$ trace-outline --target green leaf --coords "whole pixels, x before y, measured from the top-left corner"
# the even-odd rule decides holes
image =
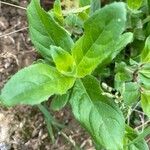
[[[69,99],[69,93],[62,95],[58,95],[52,100],[51,105],[51,109],[54,111],[58,111],[62,109],[67,103]]]
[[[142,87],[148,90],[150,90],[150,63],[147,63],[143,65],[139,71],[139,81]]]
[[[83,32],[83,28],[82,30],[83,26],[83,21],[78,15],[74,14],[68,14],[65,19],[65,29],[66,27],[68,31],[73,35],[76,34],[74,35],[78,34],[76,35],[81,35]]]
[[[79,3],[81,7],[88,5],[90,5],[90,1],[92,0],[79,0]]]
[[[88,11],[90,7],[88,4],[87,6],[81,7],[74,9],[67,10],[63,10],[63,15],[66,16],[73,14],[78,14],[86,12],[88,12]]]
[[[145,62],[144,63],[150,62],[150,35],[146,40],[144,49],[143,50],[141,54],[141,62]]]
[[[64,19],[61,7],[61,3],[60,0],[55,0],[54,5],[54,9],[53,7],[54,11],[54,15],[56,19],[59,19],[57,20],[61,23],[63,23]]]
[[[148,7],[148,11],[150,15],[150,0],[147,0]]]
[[[141,103],[143,110],[148,117],[150,118],[150,91],[148,91],[144,89],[141,94]]]
[[[122,149],[123,145],[123,141],[124,131],[125,127],[124,118],[121,111],[120,110],[111,100],[104,96],[102,96],[102,91],[100,88],[99,83],[95,78],[90,76],[86,76],[85,78],[77,80],[73,89],[71,98],[70,102],[72,107],[73,113],[75,117],[88,132],[89,132],[93,139],[95,144],[106,149],[110,149],[115,150]]]
[[[150,63],[145,63],[147,64],[142,65],[141,70],[140,68],[139,73],[143,75],[149,79],[150,79]]]
[[[148,145],[147,145],[145,140],[144,139],[145,135],[144,137],[143,134],[139,135],[135,130],[130,127],[126,125],[126,132],[124,140],[125,142],[124,146],[124,150],[149,150]],[[144,130],[145,134],[147,132],[147,128],[145,132]]]
[[[130,8],[134,10],[136,10],[140,8],[143,2],[143,0],[127,0],[127,3],[129,7]]]
[[[115,73],[116,71],[115,78],[115,87],[118,91],[122,92],[124,90],[125,82],[127,82],[131,81],[133,77],[133,73],[129,66],[127,66],[127,64],[123,62],[119,62],[121,63],[116,63],[115,66]]]
[[[142,88],[149,90],[150,90],[150,79],[145,76],[146,75],[140,74],[139,77],[140,81],[139,79],[139,82]]]
[[[92,14],[96,11],[101,8],[101,0],[91,0],[91,14]]]
[[[59,46],[68,51],[70,51],[73,44],[73,41],[68,33],[57,23],[55,21],[50,14],[47,13],[40,5],[40,0],[32,0],[30,4],[27,9],[27,14],[28,18],[30,35],[31,39],[37,50],[42,56],[48,58],[46,59],[50,59],[51,55],[51,53],[50,48],[49,50],[50,45],[54,45]]]
[[[57,70],[63,74],[69,76],[71,76],[75,75],[76,67],[74,59],[68,52],[59,47],[53,46],[51,46],[52,56],[53,60],[55,63]]]
[[[132,143],[129,143],[129,145],[134,144],[140,142],[141,139],[143,139],[150,134],[150,127],[148,127],[144,129],[143,132],[138,135],[135,139],[130,142]],[[147,145],[146,147],[148,148]],[[146,142],[145,143],[146,145]]]
[[[114,58],[120,53],[122,49],[126,47],[127,45],[133,41],[133,34],[131,32],[127,32],[127,33],[122,34],[118,40],[119,41],[115,41],[117,42],[113,45],[106,58],[103,58],[102,62],[101,63],[100,65],[99,63],[99,67],[103,67],[108,64],[111,63]]]
[[[51,95],[56,94],[62,94],[66,93],[68,89],[72,87],[74,83],[74,78],[67,77],[59,73],[55,68],[50,66],[46,64],[38,63],[40,64],[35,64],[23,69],[14,75],[7,83],[2,90],[0,98],[3,104],[7,106],[13,106],[19,104],[31,104],[29,105],[39,104],[44,101],[48,99]]]
[[[88,74],[92,74],[90,73],[96,68],[98,64],[105,63],[105,59],[106,61],[109,57],[114,58],[118,52],[121,49],[129,43],[127,42],[131,42],[132,36],[131,32],[124,35],[121,35],[125,28],[126,17],[126,13],[125,4],[121,2],[119,3],[114,3],[106,6],[95,13],[85,22],[84,27],[84,35],[77,41],[72,50],[72,53],[77,65],[77,76],[82,77],[83,77]]]
[[[126,103],[124,104],[131,105],[136,102],[137,102],[140,95],[140,88],[138,83],[134,82],[127,82],[126,84],[125,82],[125,86],[124,89],[121,94],[122,94],[124,102]]]
[[[132,80],[133,76],[133,74],[129,66],[127,66],[127,64],[123,62],[119,62],[121,63],[116,63],[115,66],[115,73],[116,71],[115,78],[115,87],[118,91],[122,92],[124,88],[125,84],[125,82],[128,82]]]

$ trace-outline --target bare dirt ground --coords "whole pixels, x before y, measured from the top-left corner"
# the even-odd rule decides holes
[[[62,131],[63,134],[58,134],[58,132],[55,132],[56,141],[53,145],[48,135],[46,127],[43,116],[37,108],[38,107],[22,106],[18,106],[11,108],[4,108],[0,107],[0,150],[53,150],[70,150],[74,149],[73,145],[76,144],[86,150],[93,150],[90,138],[85,133],[74,119],[70,112],[70,108],[67,108],[59,112],[54,113],[55,117],[59,120],[60,123],[65,123],[66,127]],[[39,57],[31,43],[28,33],[27,25],[26,12],[25,10],[6,5],[0,3],[0,90],[9,78],[15,73],[22,68],[31,64]],[[26,7],[29,2],[26,0],[5,0],[5,2],[14,3],[19,6]],[[17,31],[20,30],[20,32]]]

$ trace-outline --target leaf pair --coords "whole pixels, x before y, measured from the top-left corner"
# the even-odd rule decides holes
[[[70,51],[72,48],[72,55],[77,67],[76,70],[76,77],[83,77],[87,75],[87,74],[91,74],[94,69],[100,64],[106,64],[110,62],[126,45],[132,41],[132,33],[128,33],[121,35],[125,29],[126,17],[126,11],[124,3],[115,3],[105,7],[97,12],[85,22],[84,27],[84,35],[76,42],[73,47],[73,42],[70,37],[64,29],[57,24],[51,16],[40,7],[37,1],[33,0],[28,8],[28,15],[30,28],[31,38],[34,44],[37,48],[43,55],[45,57],[50,59],[54,52],[50,46],[53,45],[61,47],[64,51]],[[41,35],[37,36],[33,33],[39,34]],[[57,64],[61,63],[54,60]],[[43,46],[39,46],[41,42]],[[55,47],[55,51],[56,49],[60,50],[60,49]],[[63,59],[62,55],[56,57],[61,57]],[[70,68],[71,70],[75,70],[74,68]],[[65,56],[66,55],[70,55],[66,52]],[[41,29],[40,31],[39,26]],[[68,63],[70,62],[65,62]]]

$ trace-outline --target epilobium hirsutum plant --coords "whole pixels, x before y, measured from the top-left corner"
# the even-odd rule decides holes
[[[53,9],[47,12],[40,6],[40,0],[32,0],[27,9],[27,13],[29,26],[30,36],[33,43],[38,52],[43,56],[43,61],[37,61],[32,65],[23,69],[14,75],[2,89],[0,98],[3,105],[8,106],[14,106],[20,104],[38,105],[47,100],[53,95],[57,95],[51,98],[51,109],[58,110],[63,107],[68,103],[71,105],[74,116],[92,137],[93,143],[98,150],[104,149],[109,150],[148,150],[148,147],[143,136],[148,134],[150,129],[146,128],[144,132],[138,136],[138,133],[127,124],[126,119],[129,120],[130,113],[135,105],[139,104],[147,116],[150,117],[150,21],[149,17],[150,13],[150,1],[134,0],[135,1],[127,0],[127,3],[121,2],[114,2],[102,7],[99,0],[87,1],[80,1],[81,8],[69,11],[62,11],[59,0],[55,1]],[[84,6],[91,3],[91,6]]]

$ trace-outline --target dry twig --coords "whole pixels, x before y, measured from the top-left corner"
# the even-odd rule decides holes
[[[0,38],[11,35],[12,34],[22,31],[28,29],[28,27],[23,27],[25,28],[22,28],[18,30],[13,31],[2,35],[0,35]]]
[[[26,8],[24,7],[13,4],[6,2],[0,1],[1,4],[7,5],[21,9],[26,10]]]

